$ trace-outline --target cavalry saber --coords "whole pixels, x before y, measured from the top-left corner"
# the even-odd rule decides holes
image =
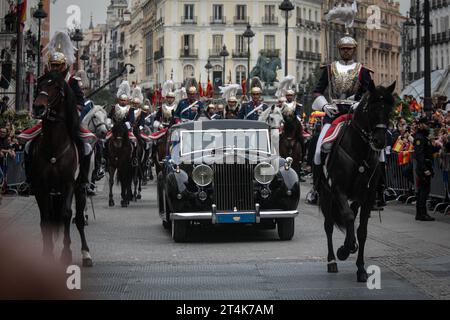
[[[121,76],[126,72],[127,72],[127,66],[130,66],[131,68],[129,72],[131,74],[133,74],[135,71],[135,66],[132,64],[125,64],[125,65],[119,73],[114,76],[107,82],[100,87],[95,90],[94,91],[89,93],[86,97],[86,99],[90,99],[93,96],[99,92],[111,83],[117,79]]]

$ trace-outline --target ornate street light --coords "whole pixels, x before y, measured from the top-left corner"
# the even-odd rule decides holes
[[[42,19],[44,19],[48,16],[46,12],[43,9],[43,5],[42,0],[40,0],[38,5],[38,9],[34,12],[33,17],[37,19],[38,19],[38,52],[37,71],[37,77],[38,79],[40,75],[41,55],[41,23]]]
[[[207,61],[207,65],[206,63],[205,68],[207,70],[208,78],[208,82],[210,78],[210,70],[213,68],[212,63],[211,65],[209,58]]]
[[[88,60],[89,61],[90,58],[86,51],[84,51],[80,58],[80,61],[81,59],[84,63],[84,70],[86,70],[86,65]]]
[[[249,25],[248,23],[247,28],[243,35],[244,38],[247,38],[248,44],[248,65],[247,70],[248,72],[246,84],[247,88],[247,95],[250,89],[250,45],[251,37],[252,39],[255,35],[255,34],[251,29],[250,23]]]
[[[289,75],[288,74],[288,26],[289,12],[293,10],[294,8],[293,4],[288,0],[283,0],[283,1],[279,6],[280,10],[285,12],[285,22],[286,20],[285,27],[285,76]]]
[[[223,57],[223,64],[222,81],[222,86],[226,85],[225,84],[225,59],[228,55],[229,57],[229,52],[227,50],[225,45],[224,44],[222,50],[219,55]]]
[[[84,38],[81,29],[77,28],[76,28],[74,33],[71,36],[71,40],[75,42],[76,42],[77,51],[76,54],[76,65],[75,70],[79,71],[78,70],[78,56],[79,42],[83,41]]]

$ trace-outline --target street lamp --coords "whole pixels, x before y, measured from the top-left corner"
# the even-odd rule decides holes
[[[46,12],[43,9],[43,5],[42,0],[40,0],[38,5],[38,9],[34,12],[33,17],[37,19],[38,19],[38,51],[37,70],[37,78],[39,78],[40,74],[40,68],[41,62],[40,64],[41,58],[41,20],[46,18],[48,16]]]
[[[86,73],[89,80],[89,85],[90,89],[94,89],[92,87],[92,80],[93,80],[95,75],[93,70],[91,66],[86,70]]]
[[[228,55],[229,57],[229,52],[227,50],[225,45],[224,44],[222,50],[219,55],[223,57],[223,64],[222,81],[222,86],[226,85],[225,84],[225,59]]]
[[[78,71],[78,52],[79,42],[83,41],[83,35],[80,28],[76,28],[74,33],[72,34],[71,39],[72,41],[76,42],[77,51],[76,56],[76,65],[75,70]]]
[[[286,20],[285,27],[285,76],[289,75],[288,74],[288,26],[289,12],[293,10],[294,8],[293,4],[288,0],[283,0],[283,1],[279,6],[280,10],[285,12],[285,22]]]
[[[81,59],[84,63],[84,70],[86,70],[86,64],[88,60],[89,62],[89,54],[88,56],[86,51],[85,50],[80,58],[80,61]]]
[[[250,45],[251,37],[252,39],[255,35],[255,34],[251,29],[250,23],[249,25],[248,23],[247,28],[243,35],[244,38],[247,38],[248,42],[248,65],[247,69],[248,73],[247,78],[247,93],[249,92],[250,88]]]

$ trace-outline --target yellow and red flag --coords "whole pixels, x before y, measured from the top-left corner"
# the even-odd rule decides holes
[[[202,97],[204,97],[204,93],[201,82],[201,76],[199,77],[198,88],[199,96]]]
[[[25,22],[27,18],[27,0],[19,0],[18,6],[19,16],[20,17],[20,21],[22,24],[25,23]]]
[[[211,82],[209,78],[208,81],[206,91],[206,96],[210,98],[213,96],[213,87]]]
[[[243,96],[246,95],[247,86],[247,82],[246,79],[243,79],[241,84],[242,90],[242,94]]]

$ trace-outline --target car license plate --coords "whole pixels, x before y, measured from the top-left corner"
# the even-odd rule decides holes
[[[240,223],[242,224],[251,223],[255,223],[256,221],[256,215],[253,213],[239,213],[236,212],[232,213],[227,213],[217,214],[217,223],[224,224],[228,223],[229,224],[236,224]]]

